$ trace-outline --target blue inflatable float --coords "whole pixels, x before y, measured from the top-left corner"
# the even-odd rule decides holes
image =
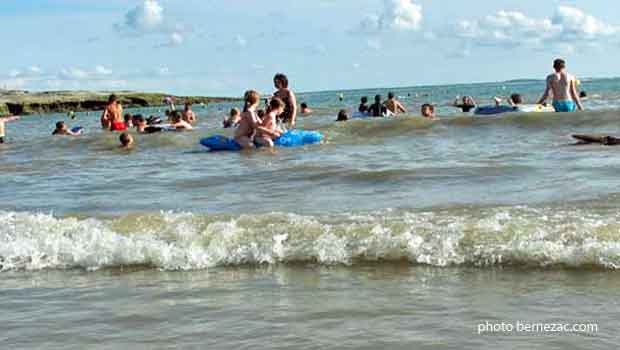
[[[274,145],[280,147],[297,147],[307,145],[320,143],[323,139],[323,135],[320,133],[315,131],[295,130],[290,130],[281,135],[278,139],[274,140]],[[220,135],[216,135],[200,140],[200,144],[212,151],[239,151],[243,148],[233,139]]]
[[[517,112],[518,110],[517,108],[509,106],[505,106],[501,105],[503,106],[484,106],[476,108],[474,112],[475,115],[493,115],[511,112]]]
[[[76,126],[72,128],[71,131],[75,133],[76,133],[80,132],[84,130],[84,128],[80,126]]]

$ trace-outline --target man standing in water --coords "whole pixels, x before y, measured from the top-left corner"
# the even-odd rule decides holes
[[[116,95],[113,94],[109,96],[108,103],[102,115],[101,120],[101,124],[103,129],[108,129],[111,131],[125,131],[127,128],[123,118],[123,110],[122,106],[118,103],[118,99]]]
[[[556,59],[553,65],[555,72],[549,75],[546,80],[546,89],[538,104],[543,104],[549,97],[551,91],[553,94],[553,106],[557,112],[574,112],[576,109],[583,110],[583,108],[576,87],[576,79],[565,71],[566,63],[563,59]]]
[[[388,99],[385,103],[385,107],[392,113],[395,115],[399,115],[401,113],[407,113],[407,111],[400,101],[397,100],[393,92],[389,92],[388,95]]]
[[[19,117],[13,116],[9,116],[7,117],[0,117],[0,144],[6,143],[5,142],[5,123],[8,122],[14,121],[19,119]]]
[[[288,124],[289,129],[295,127],[297,112],[297,103],[295,94],[289,89],[289,83],[288,79],[285,74],[277,73],[274,78],[274,85],[277,90],[274,94],[274,97],[278,97],[284,102],[285,106],[284,114],[283,112],[280,116],[281,122]]]

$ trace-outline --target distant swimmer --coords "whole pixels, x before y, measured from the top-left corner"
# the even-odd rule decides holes
[[[255,137],[255,142],[260,145],[272,148],[274,145],[273,141],[279,137],[284,132],[277,126],[277,117],[284,112],[285,104],[280,98],[274,97],[271,100],[266,110],[264,115],[256,128],[257,130]]]
[[[340,122],[350,120],[349,115],[347,111],[343,109],[344,110],[340,110],[338,114],[337,119],[336,121]]]
[[[382,96],[380,95],[376,95],[375,98],[375,103],[371,105],[368,109],[368,112],[371,117],[384,117],[387,112],[387,108],[385,106],[382,102]]]
[[[569,74],[565,71],[566,63],[563,59],[555,59],[553,67],[555,71],[547,77],[547,85],[545,91],[538,104],[544,104],[552,92],[553,94],[553,106],[557,112],[574,112],[576,109],[583,110],[576,86],[577,85],[575,77]]]
[[[360,98],[360,104],[358,108],[358,112],[361,113],[368,113],[369,109],[369,106],[367,105],[368,101],[368,97],[364,96]]]
[[[244,95],[244,108],[240,120],[239,125],[236,130],[234,140],[244,149],[254,149],[254,139],[258,125],[261,121],[257,114],[257,110],[260,99],[259,93],[253,90],[249,90]]]
[[[241,118],[241,113],[239,109],[237,108],[232,108],[230,111],[229,116],[223,120],[223,127],[226,128],[236,127],[238,125]]]
[[[108,103],[101,117],[101,124],[103,129],[108,129],[112,131],[125,131],[127,128],[123,118],[123,109],[119,102],[118,104],[118,99],[116,95],[113,94],[109,96]]]
[[[579,141],[576,145],[592,144],[592,143],[605,145],[610,146],[620,145],[620,138],[612,136],[606,135],[584,135],[577,134],[571,136]]]
[[[518,110],[519,106],[523,104],[523,97],[519,94],[512,94],[508,100],[508,104],[516,110]],[[500,106],[502,102],[502,98],[495,96],[497,97],[494,97],[495,104],[496,102],[496,107],[500,107]]]
[[[587,100],[588,98],[587,92],[585,91],[581,91],[579,94],[580,100],[583,101]]]
[[[477,105],[474,99],[470,96],[464,96],[460,102],[458,96],[455,100],[453,106],[459,108],[465,113],[467,113],[473,110],[477,107]]]
[[[56,126],[52,133],[52,135],[71,136],[77,136],[81,135],[81,130],[76,131],[70,130],[64,122],[65,121],[60,121],[56,123]]]
[[[123,132],[119,137],[120,144],[119,148],[128,150],[132,148],[134,144],[134,140],[132,136],[129,134],[125,132]]]
[[[5,142],[5,123],[15,121],[20,119],[19,117],[15,116],[10,116],[6,117],[0,117],[0,144],[4,144]]]
[[[425,118],[433,120],[438,120],[440,119],[436,117],[435,112],[435,107],[431,104],[426,103],[421,106],[421,115]]]
[[[400,101],[397,100],[394,94],[395,93],[389,92],[388,95],[388,99],[385,103],[385,107],[394,115],[398,115],[401,113],[407,113],[407,111]]]
[[[277,90],[273,96],[281,99],[285,104],[285,111],[281,114],[280,119],[281,122],[287,124],[289,128],[294,128],[296,124],[297,110],[297,103],[295,94],[289,88],[289,81],[286,75],[279,73],[274,76],[274,85]]]
[[[303,102],[300,106],[300,112],[302,115],[306,115],[311,114],[314,112],[311,108],[308,107],[307,103]]]
[[[186,122],[190,124],[195,124],[197,120],[196,114],[193,112],[192,107],[192,103],[188,101],[188,102],[185,103],[185,106],[184,110],[182,114],[182,119]]]

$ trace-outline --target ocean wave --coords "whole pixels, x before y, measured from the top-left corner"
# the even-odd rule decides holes
[[[355,265],[361,263],[404,262],[442,267],[455,266],[502,266],[590,268],[615,269],[620,267],[620,216],[615,211],[599,212],[577,209],[508,207],[489,209],[460,209],[429,211],[412,211],[390,210],[372,214],[346,214],[326,216],[305,216],[293,214],[273,213],[261,215],[213,216],[204,214],[164,212],[150,215],[130,215],[110,219],[59,217],[48,214],[16,212],[0,212],[0,271],[80,268],[88,270],[129,266],[142,266],[167,270],[194,270],[222,266],[304,263]]]

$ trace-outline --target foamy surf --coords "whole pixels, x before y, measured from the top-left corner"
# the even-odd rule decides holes
[[[593,268],[616,269],[620,266],[620,220],[618,212],[577,209],[507,207],[490,209],[462,209],[427,211],[401,211],[391,210],[370,214],[349,214],[325,216],[307,216],[279,213],[230,217],[201,214],[164,212],[151,215],[132,215],[109,219],[95,219],[58,218],[52,215],[16,212],[0,212],[0,271],[80,268],[90,270],[128,266],[143,266],[166,270],[197,270],[220,266],[303,263],[336,264],[352,265],[362,263],[399,261],[442,267],[463,265],[484,267],[499,266]]]

